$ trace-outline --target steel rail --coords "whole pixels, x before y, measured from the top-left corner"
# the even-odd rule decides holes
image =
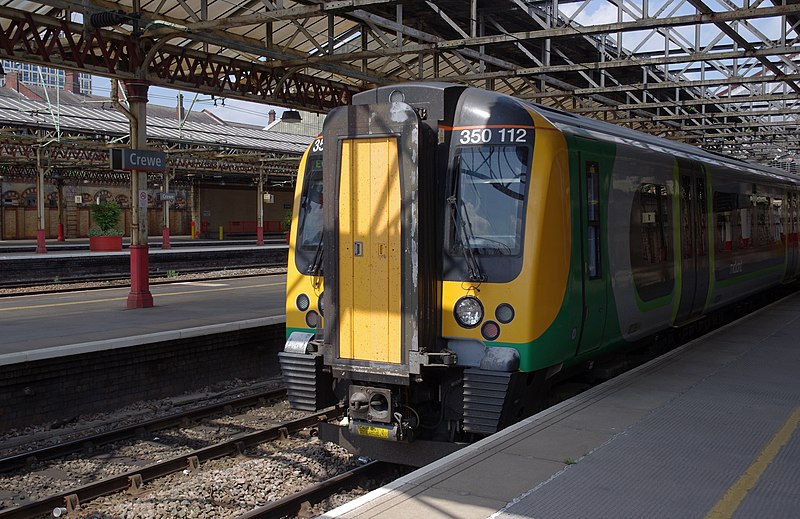
[[[304,418],[290,421],[268,429],[236,436],[229,440],[170,459],[137,469],[47,497],[36,501],[0,512],[0,519],[28,519],[38,514],[46,514],[58,507],[66,507],[68,511],[75,510],[80,504],[102,496],[127,490],[135,494],[141,490],[142,485],[148,482],[186,469],[193,471],[198,469],[203,462],[237,454],[252,446],[282,438],[289,434],[315,425],[320,421],[340,415],[342,411],[340,407],[331,407]]]
[[[11,456],[0,458],[0,474],[22,468],[35,462],[53,459],[96,446],[136,437],[143,432],[151,432],[177,426],[189,421],[198,420],[220,412],[224,412],[229,408],[238,409],[257,405],[266,400],[278,398],[285,396],[285,388],[275,390],[265,391],[252,395],[235,399],[150,420],[130,426],[120,428],[52,446]]]
[[[66,285],[51,289],[32,290],[25,292],[4,294],[0,294],[0,298],[7,297],[14,297],[24,295],[58,293],[122,287],[130,285],[130,274],[111,274],[99,275],[95,274],[84,278],[79,277],[60,279],[59,285]],[[0,283],[0,289],[7,289],[44,287],[53,285],[53,281],[16,282],[14,283]],[[285,267],[285,263],[267,263],[259,265],[235,266],[225,266],[227,270],[246,269],[277,268]],[[150,285],[159,285],[192,281],[175,278],[161,277],[155,277],[150,279]],[[213,280],[219,280],[262,276],[286,273],[284,270],[279,272],[259,274],[226,275],[222,277],[214,277]],[[189,268],[182,270],[180,275],[187,274],[187,275],[219,271],[219,267],[210,268]],[[70,288],[69,285],[74,284],[101,282],[113,282],[116,281],[126,281],[117,285],[105,285],[94,287],[82,287]]]
[[[289,515],[296,514],[304,502],[316,503],[330,496],[342,488],[350,485],[359,478],[376,472],[389,465],[380,461],[372,461],[361,466],[314,485],[262,507],[257,508],[237,517],[237,519],[277,519]]]

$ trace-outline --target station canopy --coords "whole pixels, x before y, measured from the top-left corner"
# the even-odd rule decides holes
[[[0,58],[86,72],[121,80],[145,80],[154,85],[323,113],[348,102],[353,94],[372,87],[406,81],[451,81],[494,90],[737,157],[794,170],[799,138],[798,103],[800,84],[798,31],[800,0],[544,0],[421,0],[415,1],[375,0],[303,1],[259,0],[0,0]]]

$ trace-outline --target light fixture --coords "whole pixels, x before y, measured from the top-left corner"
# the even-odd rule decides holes
[[[301,115],[300,115],[299,111],[295,110],[285,110],[281,116],[281,121],[288,123],[298,123],[302,121]]]
[[[89,23],[92,28],[101,28],[121,25],[131,17],[121,10],[110,10],[91,14],[89,15]]]
[[[475,328],[483,320],[484,312],[483,306],[477,298],[471,296],[467,296],[459,299],[454,306],[454,316],[456,321],[461,327],[468,328]]]

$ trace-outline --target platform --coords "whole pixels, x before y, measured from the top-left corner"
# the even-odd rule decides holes
[[[76,249],[52,250],[44,255],[33,252],[7,252],[19,249],[19,245],[0,244],[0,287],[79,281],[89,277],[101,279],[105,277],[120,278],[129,277],[131,269],[131,252],[127,249],[116,252],[89,252],[88,242],[81,248]],[[150,249],[146,258],[151,277],[166,276],[171,272],[182,273],[208,270],[209,265],[218,268],[253,268],[285,265],[289,247],[281,240],[271,240],[263,245],[201,241],[182,241],[182,245],[167,249]],[[73,247],[80,244],[73,243],[65,247]]]
[[[365,518],[384,519],[416,517],[435,518],[549,519],[704,518],[796,518],[800,512],[800,380],[800,347],[797,329],[800,312],[800,294],[795,294],[451,455],[322,516],[326,518]]]
[[[98,290],[6,297],[0,299],[0,366],[57,357],[139,345],[281,323],[285,322],[285,274],[254,277],[200,280],[150,285],[155,307],[131,310],[125,306],[130,287],[107,288]]]

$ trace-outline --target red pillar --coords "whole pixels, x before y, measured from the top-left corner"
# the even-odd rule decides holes
[[[64,231],[64,227],[62,223],[58,223],[58,228],[57,241],[62,242],[66,241],[65,240]]]
[[[36,253],[46,253],[45,230],[43,229],[37,229],[37,246]]]
[[[141,308],[148,308],[153,306],[153,298],[149,288],[148,230],[147,207],[147,174],[143,171],[131,171],[132,212],[130,258],[131,274],[131,291],[127,300],[128,309]],[[131,134],[131,149],[147,149],[146,122],[146,112],[147,96],[149,84],[142,80],[132,80],[126,82],[126,90],[130,106]]]
[[[257,245],[264,245],[263,234],[263,226],[259,225],[257,228]]]
[[[169,249],[171,248],[170,241],[170,230],[167,226],[162,229],[162,249]]]
[[[130,245],[131,262],[131,291],[128,296],[127,303],[127,307],[131,309],[136,308],[148,308],[153,306],[153,297],[149,290],[149,270],[148,245]]]

